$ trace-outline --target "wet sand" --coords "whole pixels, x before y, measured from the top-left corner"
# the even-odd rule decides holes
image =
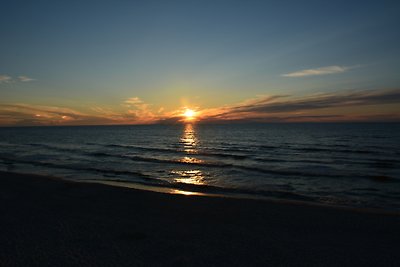
[[[400,214],[395,214],[270,201],[193,196],[172,195],[104,185],[71,182],[49,177],[0,172],[0,230],[0,266],[400,266]]]

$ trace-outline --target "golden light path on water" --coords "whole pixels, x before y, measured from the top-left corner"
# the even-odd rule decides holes
[[[190,196],[221,196],[223,195],[198,192],[179,189],[168,187],[162,187],[128,182],[116,181],[87,180],[83,182],[106,184],[111,186],[124,187],[135,189],[158,192],[162,193],[175,194]],[[198,153],[197,147],[199,142],[196,136],[195,128],[193,124],[190,123],[185,125],[182,135],[179,140],[179,144],[184,148],[181,151],[186,154],[178,161],[196,165],[194,164],[202,162],[204,161],[193,156]],[[188,169],[174,169],[169,172],[173,177],[172,181],[175,183],[198,185],[205,185],[206,183],[204,175],[201,170],[194,168]]]
[[[201,163],[204,161],[193,156],[198,153],[197,145],[198,147],[198,139],[197,139],[194,125],[190,123],[185,125],[183,133],[179,143],[183,146],[183,153],[190,155],[183,157],[178,161],[191,164]],[[179,176],[173,180],[174,182],[181,183],[200,185],[206,184],[204,180],[204,176],[202,171],[198,169],[192,169],[188,170],[172,170],[170,174]]]

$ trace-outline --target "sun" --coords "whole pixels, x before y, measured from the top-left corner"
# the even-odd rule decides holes
[[[184,112],[183,115],[185,118],[185,120],[193,120],[195,118],[196,114],[196,112],[194,110],[190,109],[187,108]]]

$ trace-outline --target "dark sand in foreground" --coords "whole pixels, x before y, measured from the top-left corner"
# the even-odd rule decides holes
[[[77,183],[39,176],[0,173],[0,210],[1,214],[0,255],[0,266],[194,266],[394,266],[400,266],[400,215],[387,214],[317,206],[252,200],[172,195],[94,184]]]

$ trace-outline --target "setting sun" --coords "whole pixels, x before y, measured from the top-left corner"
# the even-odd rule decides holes
[[[190,109],[186,109],[183,114],[183,116],[184,116],[186,120],[193,120],[195,118],[196,114],[196,112],[194,110]]]

